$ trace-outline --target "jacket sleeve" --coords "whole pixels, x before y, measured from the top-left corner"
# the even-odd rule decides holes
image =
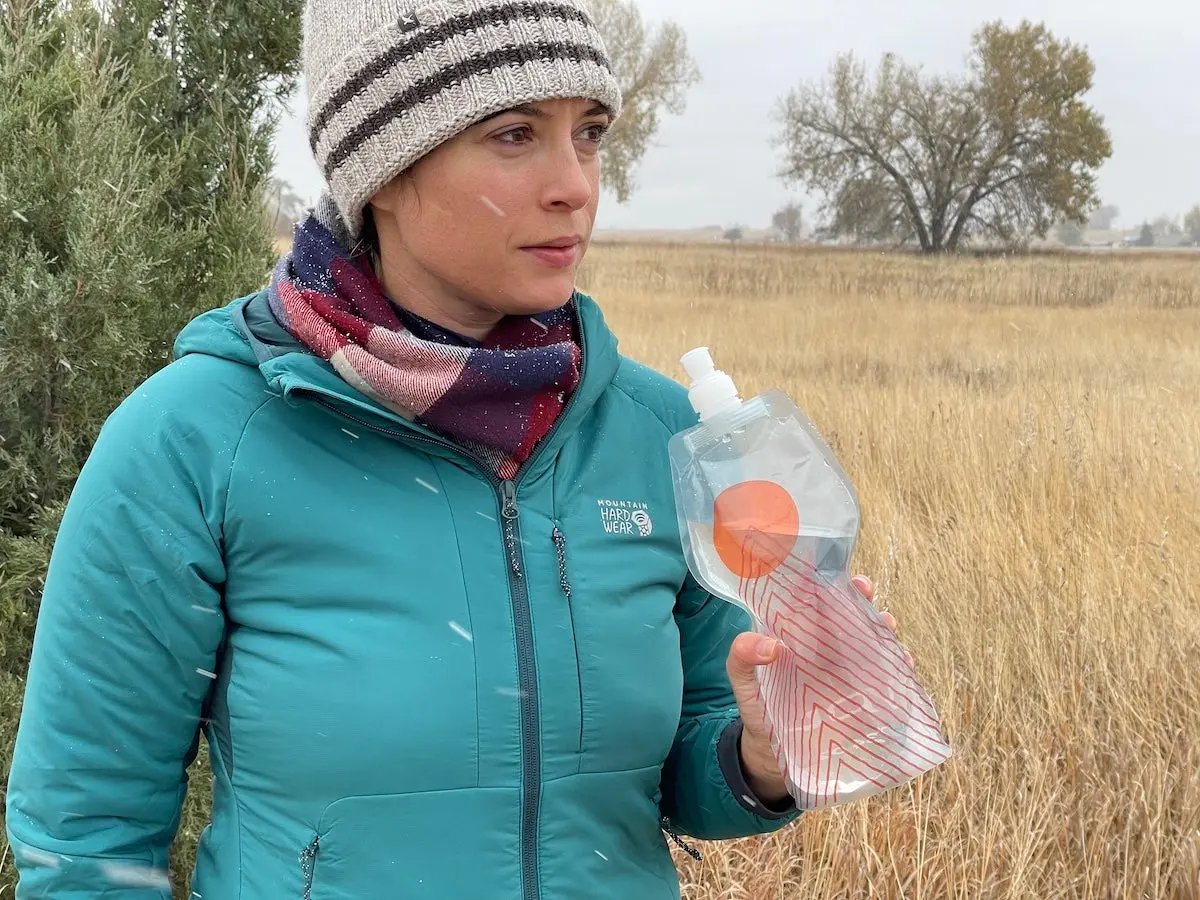
[[[773,832],[795,820],[800,814],[793,801],[773,808],[753,793],[744,776],[738,747],[742,723],[726,671],[726,662],[732,641],[740,633],[751,629],[751,620],[745,610],[706,592],[690,575],[677,601],[675,616],[680,633],[684,675],[684,694],[681,720],[672,749],[664,766],[662,813],[676,830],[702,840],[717,840]]]
[[[167,852],[178,828],[188,766],[198,749],[200,716],[215,675],[216,659],[224,628],[220,588],[225,576],[219,543],[225,487],[213,483],[213,462],[230,453],[223,434],[207,433],[178,408],[196,405],[150,382],[109,417],[73,490],[55,544],[42,597],[6,796],[6,828],[19,876],[16,898],[52,897],[61,900],[170,900]]]

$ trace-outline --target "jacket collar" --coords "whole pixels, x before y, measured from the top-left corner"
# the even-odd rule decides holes
[[[305,349],[273,318],[265,290],[236,300],[227,307],[231,323],[248,345],[258,366],[270,388],[291,404],[316,402],[367,427],[376,428],[398,438],[421,444],[426,450],[451,459],[470,456],[442,436],[394,412],[345,382],[329,363]],[[558,420],[521,471],[520,479],[555,455],[565,440],[578,428],[611,383],[621,362],[617,342],[594,299],[578,291],[575,296],[582,352],[581,379]]]

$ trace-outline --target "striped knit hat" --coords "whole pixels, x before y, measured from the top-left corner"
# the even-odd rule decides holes
[[[303,61],[308,93],[308,128],[310,144],[349,237],[356,240],[362,231],[363,209],[374,193],[430,150],[487,117],[522,103],[555,98],[581,98],[602,103],[618,116],[622,98],[602,39],[581,0],[306,0]]]

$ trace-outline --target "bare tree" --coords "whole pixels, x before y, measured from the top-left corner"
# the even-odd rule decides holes
[[[268,223],[278,237],[291,240],[293,227],[302,217],[304,210],[303,200],[295,192],[289,183],[274,176],[268,181],[264,195],[264,210]]]
[[[1055,234],[1064,246],[1073,248],[1082,246],[1084,237],[1084,227],[1077,222],[1072,221],[1058,223],[1055,229]]]
[[[1090,228],[1098,230],[1110,230],[1119,216],[1119,209],[1115,205],[1107,204],[1101,206],[1092,213],[1088,223]]]
[[[627,201],[635,189],[634,172],[658,131],[660,110],[679,115],[686,109],[686,90],[700,80],[700,73],[688,50],[686,36],[678,24],[668,21],[655,28],[647,27],[633,0],[591,0],[592,13],[605,42],[618,81],[623,93],[623,113],[605,139],[601,150],[603,184],[614,192],[619,203]]]
[[[1200,245],[1200,204],[1196,204],[1184,217],[1184,229],[1190,240],[1194,243]]]
[[[1161,214],[1150,224],[1156,236],[1162,237],[1180,235],[1184,233],[1182,225],[1176,220],[1165,214]]]
[[[902,199],[898,197],[887,179],[876,172],[868,172],[847,180],[838,186],[828,205],[830,219],[828,227],[832,234],[849,238],[859,243],[885,243],[901,245],[912,240],[914,233]]]
[[[772,227],[788,243],[796,243],[800,238],[802,231],[802,207],[798,202],[791,201],[778,210],[772,217]]]
[[[1086,50],[1054,38],[1043,26],[1024,22],[1012,30],[993,22],[975,32],[967,72],[961,76],[931,76],[888,53],[874,74],[850,54],[838,56],[826,81],[801,86],[782,98],[777,114],[783,129],[777,140],[786,153],[781,178],[801,185],[823,197],[823,208],[838,232],[917,241],[925,252],[952,251],[971,238],[985,236],[1009,244],[1044,236],[1057,221],[1083,222],[1096,203],[1096,170],[1111,154],[1111,141],[1100,116],[1081,99],[1092,87],[1094,66]]]

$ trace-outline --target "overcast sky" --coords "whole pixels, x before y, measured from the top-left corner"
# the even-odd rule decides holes
[[[686,113],[663,118],[657,140],[638,168],[636,194],[622,206],[607,192],[600,205],[597,228],[685,228],[709,225],[766,227],[775,208],[800,195],[773,176],[782,161],[769,142],[777,127],[770,117],[776,101],[797,83],[822,77],[838,52],[851,51],[872,63],[888,50],[933,72],[961,72],[972,32],[980,23],[998,18],[1013,26],[1023,18],[1045,22],[1055,35],[1086,46],[1096,65],[1095,85],[1087,98],[1104,118],[1113,139],[1113,155],[1099,173],[1101,200],[1119,206],[1118,227],[1130,228],[1160,214],[1176,215],[1200,202],[1200,0],[907,0],[903,5],[886,0],[638,0],[644,17],[651,23],[669,19],[683,26],[703,79],[690,90]],[[277,172],[308,202],[315,198],[323,184],[310,154],[304,128],[302,85],[280,127],[276,143]]]

